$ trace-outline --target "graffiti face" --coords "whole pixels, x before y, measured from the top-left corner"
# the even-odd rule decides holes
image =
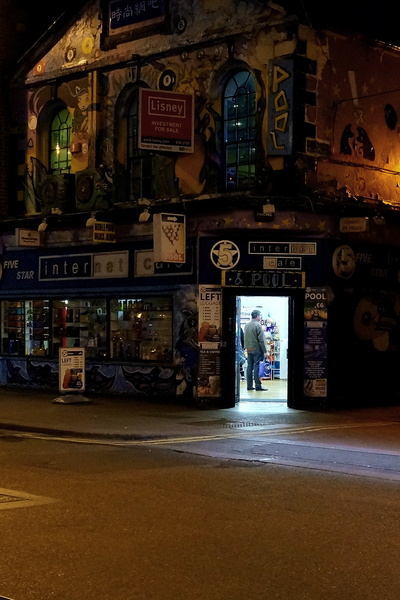
[[[357,137],[352,130],[351,124],[348,124],[343,130],[340,143],[340,154],[351,155],[353,154],[353,152],[361,156],[367,160],[374,161],[375,159],[375,148],[368,135],[367,131],[361,127],[357,127]]]
[[[90,101],[88,92],[86,91],[85,91],[79,95],[78,96],[77,104],[79,109],[83,112],[88,110],[89,105]]]
[[[386,104],[384,110],[385,121],[387,126],[390,130],[395,130],[398,120],[397,114],[395,109],[394,108],[391,104]]]
[[[358,134],[356,140],[358,143],[358,151],[365,159],[373,161],[375,160],[375,150],[373,145],[365,129],[361,128],[362,127],[357,127]]]
[[[349,279],[353,274],[355,270],[356,262],[355,256],[354,252],[351,247],[346,245],[339,246],[334,252],[332,263],[334,272],[336,276],[345,279]]]

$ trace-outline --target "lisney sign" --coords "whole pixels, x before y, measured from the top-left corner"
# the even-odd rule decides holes
[[[140,93],[140,105],[139,138],[138,144],[141,149],[192,153],[194,141],[194,95],[141,88]]]

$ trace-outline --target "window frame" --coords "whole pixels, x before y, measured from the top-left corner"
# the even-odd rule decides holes
[[[256,79],[248,68],[242,67],[230,72],[226,77],[222,95],[222,153],[223,175],[223,189],[228,190],[241,190],[254,189],[257,180],[256,163],[258,136],[257,97],[257,90]],[[229,182],[229,168],[233,169],[232,178],[232,183]],[[241,89],[245,93],[238,94]],[[235,88],[230,92],[229,87]]]
[[[37,153],[36,157],[46,169],[48,173],[70,173],[70,169],[67,171],[63,171],[51,170],[50,165],[51,130],[50,130],[53,119],[63,110],[67,110],[72,118],[72,116],[66,104],[60,98],[49,102],[44,106],[39,115],[37,127]]]
[[[120,95],[116,106],[114,134],[115,144],[115,171],[118,182],[116,186],[120,195],[118,202],[136,202],[141,198],[155,199],[154,176],[154,153],[148,150],[138,149],[139,109],[139,91],[141,87],[149,87],[141,83],[127,85]],[[143,171],[147,171],[145,179],[146,185],[143,185]]]
[[[65,105],[53,113],[49,119],[48,134],[48,164],[50,173],[70,173],[71,167],[71,154],[70,147],[72,136],[72,116],[69,110]],[[56,152],[65,154],[65,159],[61,162],[66,166],[61,166],[60,159],[59,157],[55,164],[59,163],[57,168],[53,166],[53,153],[58,154]],[[53,125],[56,119],[60,120],[57,129]],[[56,138],[56,145],[53,147],[55,136]],[[64,115],[61,120],[60,115]],[[66,131],[66,141],[64,140]],[[57,144],[60,147],[57,149]]]

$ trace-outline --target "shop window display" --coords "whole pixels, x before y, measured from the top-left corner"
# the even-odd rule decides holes
[[[75,300],[62,300],[53,302],[53,355],[57,356],[60,347],[81,347],[86,349],[86,358],[99,358],[107,356],[107,303],[105,299],[91,299]]]
[[[172,297],[157,296],[159,297],[150,297],[115,299],[111,300],[110,313],[111,328],[110,332],[111,340],[111,357],[115,359],[139,361],[146,360],[168,362],[172,361]]]
[[[2,339],[2,353],[6,355],[25,355],[30,356],[39,355],[46,356],[49,354],[50,322],[50,304],[48,300],[39,300],[35,301],[30,300],[26,301],[6,301],[2,302],[2,325],[1,329]]]
[[[86,358],[97,359],[110,358],[114,360],[172,362],[173,358],[172,335],[172,296],[150,296],[137,298],[99,299],[39,300],[3,301],[1,325],[2,345],[1,350],[3,355],[14,356],[46,356],[58,358],[60,348],[85,348]]]

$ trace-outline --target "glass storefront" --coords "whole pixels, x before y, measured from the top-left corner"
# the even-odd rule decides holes
[[[172,361],[172,297],[148,297],[146,298],[135,298],[111,300],[110,315],[111,327],[110,331],[111,341],[111,358],[141,360]]]
[[[1,307],[2,355],[31,356],[38,355],[58,358],[59,347],[83,347],[86,351],[86,357],[90,359],[110,359],[137,362],[146,361],[171,362],[173,356],[172,325],[172,296],[142,296],[136,297],[107,299],[91,298],[84,299],[3,301]]]
[[[86,299],[84,300],[62,300],[53,302],[53,355],[57,356],[60,347],[84,347],[86,350],[86,358],[93,358],[107,357],[107,301],[104,299]]]
[[[9,355],[49,355],[49,338],[50,334],[49,309],[50,304],[48,300],[29,300],[27,301],[6,301],[2,302],[2,319],[1,326],[2,348],[2,353]]]

